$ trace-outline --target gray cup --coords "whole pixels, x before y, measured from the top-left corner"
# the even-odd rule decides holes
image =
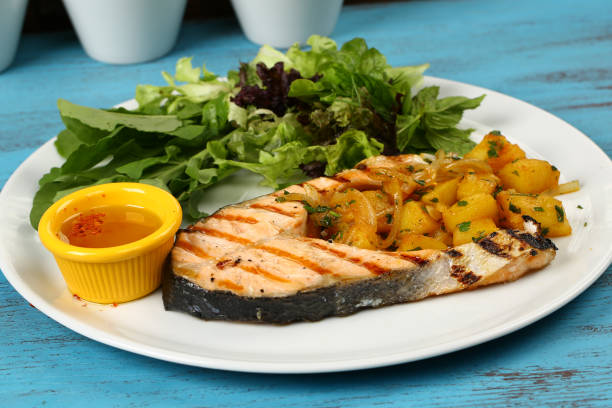
[[[0,73],[10,66],[14,59],[19,41],[20,37],[26,8],[27,4],[27,0],[0,0]]]

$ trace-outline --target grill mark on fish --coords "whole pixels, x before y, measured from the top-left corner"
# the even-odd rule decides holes
[[[467,286],[471,285],[477,282],[482,277],[475,274],[471,271],[466,271],[465,267],[461,265],[451,265],[451,271],[450,275],[458,281],[463,284]]]
[[[218,230],[205,227],[205,226],[196,225],[192,227],[194,230],[202,232],[208,235],[220,238],[226,239],[226,240],[243,244],[249,244],[253,243],[250,240],[240,237]]]
[[[287,216],[292,218],[296,217],[294,212],[287,211],[281,208],[271,205],[258,203],[254,203],[250,205],[250,208],[261,209],[279,214]]]
[[[240,291],[244,289],[241,285],[235,283],[228,280],[219,280],[217,284],[228,289],[235,291]]]
[[[201,258],[211,258],[211,256],[204,251],[204,250],[197,246],[196,246],[185,240],[179,239],[175,244],[175,246],[180,248],[197,256]]]
[[[421,258],[419,256],[402,253],[398,253],[397,255],[393,254],[396,256],[402,259],[407,260],[414,263],[419,265],[420,266],[424,266],[428,264],[429,260]]]
[[[558,249],[550,239],[542,237],[541,235],[535,236],[528,233],[520,233],[514,230],[507,230],[508,233],[513,237],[518,239],[534,248],[541,250],[552,249],[556,250]]]
[[[446,253],[449,256],[455,258],[463,256],[463,254],[459,251],[455,249],[449,249],[451,250],[447,250]]]
[[[237,267],[249,273],[260,275],[272,280],[283,283],[290,283],[291,281],[287,279],[278,276],[260,267],[256,266],[252,266],[244,264],[241,264]]]
[[[494,255],[499,256],[505,258],[510,258],[510,256],[496,243],[489,238],[485,238],[478,241],[478,245],[486,251]]]
[[[236,266],[241,262],[241,258],[238,258],[234,259],[223,259],[216,263],[216,265],[215,265],[217,269],[223,269],[231,264],[232,266]]]
[[[334,272],[321,266],[314,262],[304,258],[300,256],[278,248],[263,245],[259,245],[254,247],[254,248],[262,250],[274,255],[289,259],[322,275],[330,274],[331,275],[336,275]]]
[[[255,224],[259,222],[257,219],[250,217],[233,214],[227,213],[228,212],[223,212],[221,213],[216,213],[211,216],[211,218],[214,218],[222,220],[233,221],[249,224]]]
[[[344,259],[358,265],[362,266],[370,271],[372,274],[379,275],[386,273],[390,271],[390,269],[384,268],[374,263],[367,261],[365,261],[357,257],[350,256],[344,252],[321,244],[317,242],[310,242],[311,246],[335,255],[342,259]]]

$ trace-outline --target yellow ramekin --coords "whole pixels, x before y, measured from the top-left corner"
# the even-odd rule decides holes
[[[53,254],[70,291],[81,298],[95,303],[120,303],[140,298],[154,291],[161,283],[162,268],[166,258],[173,245],[175,235],[181,223],[182,215],[180,204],[171,194],[161,189],[150,185],[137,183],[112,183],[93,186],[76,191],[57,201],[43,214],[38,227],[39,236],[43,245]],[[71,216],[97,207],[111,205],[126,205],[142,207],[156,214],[161,219],[161,226],[149,235],[139,240],[123,245],[105,248],[89,248],[74,246],[59,239],[59,233],[62,223]]]

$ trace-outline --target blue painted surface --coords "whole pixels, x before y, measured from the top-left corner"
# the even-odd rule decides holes
[[[531,326],[497,340],[459,352],[419,362],[375,370],[323,375],[256,375],[207,370],[158,361],[105,346],[66,329],[33,308],[0,276],[0,395],[1,405],[10,407],[67,406],[107,407],[111,406],[300,407],[433,406],[550,406],[607,407],[612,405],[612,274],[610,268],[594,285],[567,306]],[[536,105],[568,121],[592,138],[610,156],[612,152],[612,135],[609,130],[612,107],[612,3],[608,0],[516,0],[508,1],[416,1],[344,8],[333,36],[339,43],[360,35],[383,52],[393,66],[431,62],[428,74],[471,83],[503,92]],[[23,36],[14,65],[0,76],[0,185],[4,184],[19,163],[62,128],[54,105],[59,96],[80,104],[105,107],[132,97],[136,83],[161,83],[160,70],[171,70],[180,56],[194,56],[195,61],[206,61],[208,68],[220,74],[253,57],[259,47],[246,41],[234,19],[185,24],[173,53],[151,63],[127,66],[109,66],[88,59],[71,32]]]

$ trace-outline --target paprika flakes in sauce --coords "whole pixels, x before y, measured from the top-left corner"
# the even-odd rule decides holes
[[[76,214],[64,221],[60,230],[60,237],[71,245],[90,248],[101,248],[112,247],[127,244],[141,239],[149,235],[161,226],[162,222],[159,217],[145,208],[134,206],[123,206],[115,205],[94,208],[84,212]]]

